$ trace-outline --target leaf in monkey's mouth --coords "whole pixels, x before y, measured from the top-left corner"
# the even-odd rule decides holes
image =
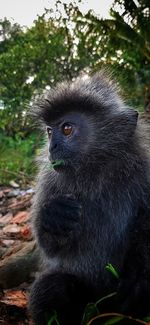
[[[62,160],[55,160],[57,161],[53,161],[51,164],[53,168],[57,167],[61,167],[65,165],[64,161]]]

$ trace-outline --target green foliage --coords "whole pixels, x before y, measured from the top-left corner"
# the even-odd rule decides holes
[[[17,134],[25,137],[31,133],[32,124],[28,115],[28,110],[34,99],[49,86],[53,85],[57,82],[66,79],[71,79],[77,76],[80,71],[91,72],[96,71],[102,67],[109,66],[112,71],[125,90],[129,99],[129,103],[141,108],[144,107],[145,98],[149,90],[150,56],[149,6],[146,1],[139,1],[138,8],[134,1],[120,0],[115,0],[111,11],[112,19],[103,20],[98,18],[90,11],[86,14],[82,14],[77,6],[72,3],[69,5],[57,1],[55,13],[50,9],[46,9],[43,15],[38,17],[34,24],[31,28],[22,28],[17,24],[12,24],[6,19],[0,21],[1,34],[0,51],[0,130],[4,131],[9,136]],[[117,5],[121,8],[122,14],[118,9]]]
[[[103,325],[110,325],[115,324],[119,322],[125,318],[122,316],[117,316],[115,317],[114,317],[105,322]]]
[[[52,163],[52,167],[55,167],[64,166],[64,161],[62,160],[58,160]]]
[[[87,325],[90,320],[95,317],[98,317],[100,314],[100,308],[102,303],[106,300],[113,298],[116,294],[116,292],[110,294],[106,296],[105,296],[100,299],[95,303],[90,303],[86,306],[83,317],[81,325]]]
[[[64,41],[66,36],[64,28],[58,26],[52,19],[47,22],[43,17],[39,17],[32,28],[26,30],[25,32],[21,30],[15,37],[14,43],[11,37],[7,39],[7,50],[3,51],[0,56],[0,67],[1,83],[0,92],[2,108],[0,111],[1,129],[6,131],[8,135],[20,131],[26,134],[29,129],[29,119],[27,113],[29,103],[48,85],[50,85],[55,81],[56,82],[60,80],[63,74],[65,77],[65,71],[64,60],[67,56],[67,49]],[[9,25],[10,33],[14,26]]]
[[[36,148],[35,147],[36,139],[36,135],[33,134],[26,139],[20,139],[22,138],[16,136],[14,139],[10,137],[7,137],[2,134],[0,134],[0,184],[9,184],[10,181],[15,179],[15,180],[24,184],[25,183],[32,180],[32,178],[35,173],[36,167],[36,163],[35,165],[33,156],[34,158]]]
[[[114,312],[110,312],[104,313],[101,312],[102,306],[101,306],[103,302],[108,300],[108,303],[110,300],[110,304],[112,303],[112,299],[116,296],[117,292],[115,292],[103,297],[95,303],[90,303],[86,306],[81,324],[82,325],[97,325],[101,324],[105,325],[118,324],[116,323],[122,324],[122,321],[126,320],[126,323],[131,324],[148,324],[149,318],[145,319],[144,321],[139,319],[136,319],[130,316]],[[57,325],[61,325],[58,320],[57,314],[56,311],[55,311],[49,320],[47,324],[47,325],[51,325],[55,324]]]
[[[114,0],[114,4],[110,11],[112,18],[99,22],[103,31],[103,42],[104,40],[106,49],[105,53],[109,61],[111,58],[111,65],[115,74],[119,76],[119,80],[129,97],[129,103],[134,105],[139,108],[144,107],[145,102],[150,90],[149,80],[150,72],[150,26],[149,22],[150,16],[150,7],[149,2],[143,0],[136,2],[132,0]]]
[[[83,317],[81,324],[82,325],[87,325],[88,321],[89,321],[94,317],[97,315],[99,315],[99,311],[96,305],[97,304],[91,303],[90,303],[86,306]]]
[[[33,146],[29,139],[33,131],[33,124],[28,114],[29,108],[32,105],[35,98],[44,91],[60,81],[75,78],[81,71],[93,73],[103,67],[109,67],[118,83],[122,85],[123,91],[126,95],[127,102],[142,111],[150,91],[149,79],[150,73],[150,27],[149,23],[150,13],[150,9],[149,2],[142,0],[138,0],[138,5],[132,0],[115,0],[111,10],[111,18],[103,20],[95,15],[90,11],[86,14],[81,13],[78,7],[73,3],[65,4],[58,0],[56,3],[56,9],[54,13],[51,9],[46,9],[43,15],[38,17],[31,28],[23,28],[16,24],[12,24],[8,19],[0,20],[0,132],[7,137],[5,142],[3,135],[0,142],[2,142],[0,166],[1,170],[6,168],[10,172],[30,172],[30,161],[32,161],[30,154],[29,145]],[[9,181],[13,176],[7,172],[0,172],[0,181],[4,180]],[[10,137],[13,137],[12,142],[14,146],[12,149]]]
[[[57,315],[56,310],[53,315],[48,322],[47,325],[53,325],[53,324],[57,325],[61,325],[58,320],[58,319]]]
[[[119,278],[119,274],[116,269],[111,265],[113,264],[108,263],[105,268],[107,269],[105,270],[107,270],[113,274],[113,276],[117,278],[118,280]]]

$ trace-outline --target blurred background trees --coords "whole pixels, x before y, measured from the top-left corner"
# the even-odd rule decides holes
[[[91,73],[97,71],[102,67],[107,67],[112,71],[117,81],[121,84],[125,98],[128,102],[140,111],[144,111],[150,100],[150,0],[114,0],[112,7],[110,11],[111,18],[107,19],[100,19],[96,14],[91,11],[85,14],[80,11],[77,5],[72,3],[68,5],[57,0],[55,11],[51,9],[45,9],[43,16],[38,16],[32,27],[28,28],[22,27],[5,19],[0,21],[0,136],[1,138],[0,143],[1,147],[0,152],[0,182],[8,182],[12,177],[11,172],[17,172],[17,177],[22,173],[32,174],[31,165],[33,153],[40,140],[33,131],[32,123],[28,115],[28,111],[34,100],[38,95],[47,90],[59,81],[74,79],[80,72]]]

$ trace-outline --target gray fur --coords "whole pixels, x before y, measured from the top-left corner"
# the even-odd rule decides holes
[[[150,209],[149,159],[141,143],[141,134],[137,124],[137,113],[126,105],[120,97],[116,88],[110,79],[102,72],[86,80],[78,80],[72,84],[67,83],[60,85],[49,93],[35,106],[33,115],[41,121],[42,126],[47,125],[70,112],[76,112],[86,119],[89,126],[89,133],[87,142],[82,144],[82,150],[78,152],[76,160],[69,161],[71,168],[63,172],[58,172],[49,168],[48,161],[45,157],[41,159],[41,169],[39,175],[32,212],[34,223],[35,234],[47,260],[48,269],[49,273],[59,272],[71,274],[84,279],[95,287],[105,287],[109,292],[112,282],[112,276],[105,268],[106,264],[110,263],[121,273],[124,267],[124,263],[130,244],[132,235],[136,229],[136,224],[140,207]],[[55,199],[65,195],[71,195],[81,202],[82,210],[80,221],[80,230],[75,241],[72,233],[64,238],[55,238],[47,234],[47,246],[45,250],[38,235],[41,221],[41,207]],[[52,246],[55,239],[59,248],[56,253]]]

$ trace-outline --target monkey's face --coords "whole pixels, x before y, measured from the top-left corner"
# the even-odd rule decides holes
[[[49,150],[49,158],[52,163],[55,163],[54,168],[58,170],[71,170],[67,167],[73,167],[77,171],[82,170],[87,172],[94,171],[97,173],[99,167],[101,171],[103,167],[108,166],[113,161],[116,165],[116,160],[123,159],[126,157],[126,151],[132,145],[132,141],[136,128],[138,114],[126,106],[108,81],[104,77],[99,75],[90,79],[86,82],[78,82],[74,84],[69,83],[60,85],[56,89],[52,90],[38,102],[33,109],[33,113],[36,119],[40,122],[41,126],[47,129]],[[64,166],[58,165],[59,161],[63,161]]]
[[[72,113],[68,113],[61,118],[55,120],[49,124],[46,128],[48,136],[48,140],[49,154],[48,152],[49,160],[53,163],[63,159],[64,164],[64,168],[75,164],[76,166],[80,165],[82,160],[85,159],[86,152],[88,151],[88,146],[90,145],[89,140],[90,139],[89,135],[92,131],[90,128],[88,117],[81,113],[76,112]],[[58,165],[56,168],[58,169]]]

